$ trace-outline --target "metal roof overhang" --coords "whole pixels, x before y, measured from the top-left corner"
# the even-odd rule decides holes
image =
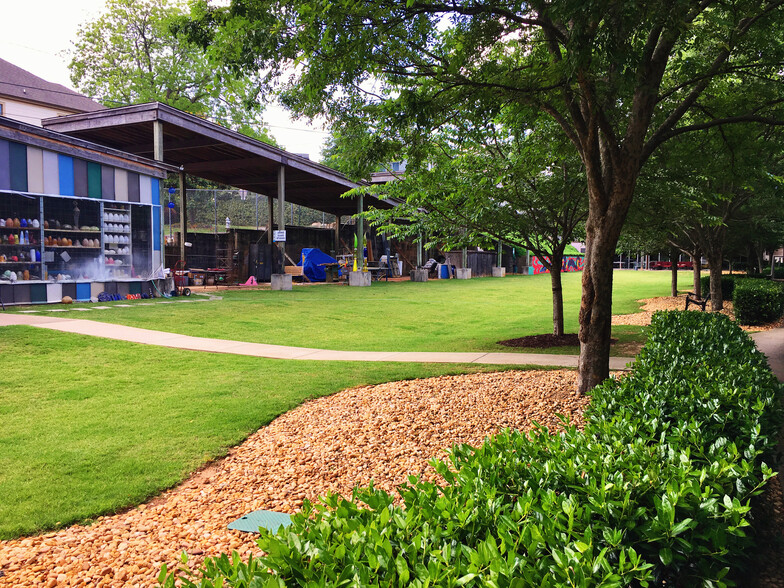
[[[163,162],[185,169],[186,173],[227,185],[265,195],[277,197],[278,170],[285,166],[285,200],[332,214],[351,215],[357,213],[357,198],[342,198],[341,195],[359,185],[347,179],[343,174],[308,159],[282,150],[177,109],[160,103],[148,103],[93,112],[45,119],[42,123],[45,128],[137,155],[152,158],[154,153],[154,128],[156,120],[163,124]],[[388,209],[390,204],[365,195],[365,204]]]

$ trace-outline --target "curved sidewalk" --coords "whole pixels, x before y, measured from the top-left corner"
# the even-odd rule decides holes
[[[577,368],[579,356],[530,353],[454,352],[387,352],[326,350],[196,337],[82,319],[73,319],[50,316],[36,316],[16,314],[0,314],[0,326],[25,325],[65,332],[144,344],[198,351],[241,355],[277,359],[289,359],[331,361],[389,362],[466,363],[504,365],[530,365]],[[610,357],[610,370],[627,370],[634,359],[627,357]]]

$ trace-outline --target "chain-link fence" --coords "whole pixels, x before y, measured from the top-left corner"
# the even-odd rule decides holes
[[[268,197],[243,190],[231,189],[187,189],[187,218],[188,230],[192,231],[222,233],[228,228],[265,229],[269,223]],[[296,226],[310,226],[316,223],[324,224],[333,223],[336,218],[332,215],[287,202],[285,206],[286,224]],[[171,189],[163,195],[164,213],[164,234],[168,242],[173,240],[173,234],[179,232],[180,220],[180,201],[178,189]],[[278,219],[278,201],[273,198],[273,223]]]

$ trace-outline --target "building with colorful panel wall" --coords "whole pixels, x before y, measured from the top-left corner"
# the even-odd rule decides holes
[[[0,117],[0,297],[5,305],[58,302],[66,295],[76,300],[88,300],[102,292],[124,295],[146,292],[163,273],[161,183],[169,171],[178,171],[171,166],[16,121]]]

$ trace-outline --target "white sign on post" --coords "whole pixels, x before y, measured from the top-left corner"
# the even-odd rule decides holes
[[[286,230],[274,230],[273,233],[273,241],[276,242],[286,242]]]

